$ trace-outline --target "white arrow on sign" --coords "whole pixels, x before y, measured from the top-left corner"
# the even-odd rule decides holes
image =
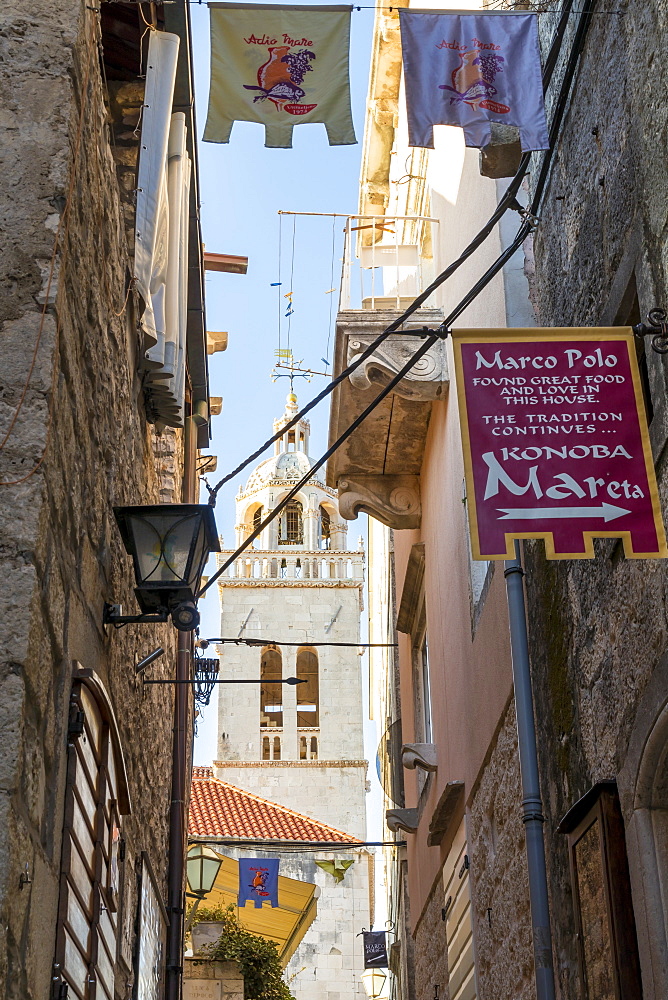
[[[574,518],[585,518],[590,517],[603,518],[605,523],[630,513],[627,509],[603,502],[600,507],[566,507],[542,508],[498,509],[502,515],[498,520],[511,519],[533,519]]]

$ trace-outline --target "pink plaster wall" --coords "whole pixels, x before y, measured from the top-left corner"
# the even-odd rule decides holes
[[[419,530],[394,532],[398,598],[402,592],[407,561],[413,543],[425,542],[425,596],[430,665],[433,740],[438,750],[438,771],[433,775],[416,836],[408,835],[409,883],[413,927],[417,922],[448,851],[447,839],[437,847],[427,847],[427,836],[432,814],[447,782],[463,780],[467,804],[470,800],[480,772],[508,704],[512,688],[507,611],[502,563],[497,563],[476,631],[472,637],[468,547],[462,485],[464,475],[456,395],[453,387],[447,400],[433,405],[421,476],[422,522]],[[414,737],[411,647],[410,636],[399,634],[403,740],[410,743]],[[419,804],[416,772],[405,771],[407,808]]]

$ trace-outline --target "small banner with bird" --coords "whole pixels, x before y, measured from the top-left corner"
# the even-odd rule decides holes
[[[401,8],[399,12],[410,146],[434,148],[433,125],[442,124],[462,127],[466,146],[481,148],[491,143],[491,123],[510,125],[518,129],[523,152],[550,148],[543,99],[542,75],[536,14],[496,13],[455,14],[418,11]]]
[[[260,908],[266,901],[273,907],[278,907],[278,886],[279,858],[259,859],[247,858],[239,860],[239,883],[238,906],[243,907],[249,900],[254,902],[255,908]]]
[[[213,2],[208,4],[211,18],[211,80],[207,121],[203,141],[228,143],[234,121],[258,122],[265,125],[265,147],[291,148],[293,126],[302,123],[321,123],[325,125],[330,146],[356,144],[351,111],[349,79],[350,6],[283,6]]]

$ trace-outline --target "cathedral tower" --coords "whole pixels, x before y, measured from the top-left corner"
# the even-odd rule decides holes
[[[365,840],[366,763],[363,759],[363,721],[360,659],[357,648],[317,645],[328,642],[358,643],[364,569],[364,550],[348,551],[346,543],[346,524],[339,514],[336,494],[318,473],[220,578],[221,637],[262,639],[262,646],[220,645],[221,677],[263,680],[259,685],[221,685],[219,700],[217,777]],[[236,543],[240,545],[312,465],[308,453],[310,423],[303,419],[276,441],[274,455],[255,468],[236,500]],[[284,415],[273,424],[277,432],[298,412],[296,395],[289,393]],[[271,682],[294,676],[305,682],[295,686]],[[219,557],[223,562],[232,553],[222,552]]]

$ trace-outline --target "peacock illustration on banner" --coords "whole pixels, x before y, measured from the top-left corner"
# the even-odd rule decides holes
[[[307,93],[301,86],[307,73],[313,70],[311,62],[316,59],[315,53],[307,48],[295,49],[288,45],[268,46],[268,59],[257,69],[257,85],[243,85],[245,90],[258,91],[252,103],[270,101],[278,111],[283,110],[293,115],[303,115],[315,109],[318,104],[300,104]]]
[[[484,52],[477,47],[459,54],[459,63],[451,74],[451,85],[439,85],[439,89],[451,92],[450,104],[462,102],[473,108],[479,106],[500,115],[510,112],[510,106],[491,100],[498,92],[494,84],[497,74],[503,72],[504,57],[494,53]]]

